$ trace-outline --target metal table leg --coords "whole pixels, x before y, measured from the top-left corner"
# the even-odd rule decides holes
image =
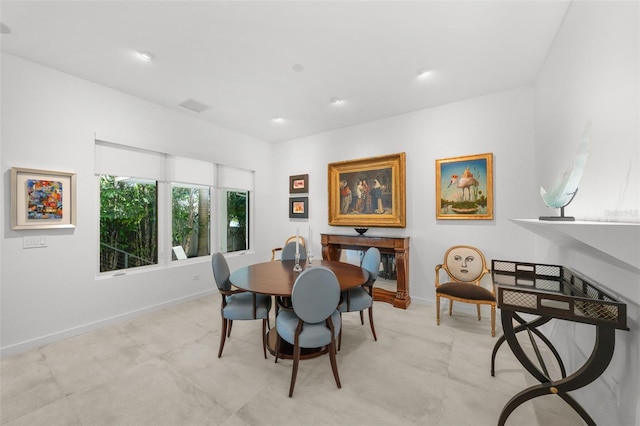
[[[527,322],[515,312],[513,312],[513,319],[517,321],[520,324],[514,328],[514,332],[517,333],[528,329],[541,339],[553,354],[560,368],[562,377],[566,377],[566,370],[563,362],[559,354],[548,338],[536,328],[548,322],[553,318],[549,317],[538,317],[532,321]],[[501,346],[506,340],[505,333],[499,337],[494,346],[491,359],[491,376],[495,376],[495,359],[498,351]]]
[[[568,403],[582,418],[589,425],[596,425],[589,415],[567,392],[583,387],[592,382],[604,372],[612,359],[615,343],[615,328],[596,324],[596,337],[593,350],[590,357],[581,368],[569,376],[556,381],[549,380],[536,366],[525,353],[518,341],[513,323],[514,312],[503,309],[501,317],[505,339],[516,357],[525,369],[541,382],[541,384],[530,387],[515,395],[504,407],[499,418],[498,425],[504,425],[509,415],[521,404],[535,397],[548,394],[556,394]]]

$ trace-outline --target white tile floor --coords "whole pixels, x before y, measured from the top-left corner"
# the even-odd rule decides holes
[[[301,363],[293,399],[287,397],[291,371],[291,360],[280,360],[276,365],[272,356],[265,360],[262,356],[259,321],[234,322],[232,337],[227,340],[222,358],[217,358],[220,324],[218,295],[196,300],[90,333],[72,338],[1,360],[1,425],[376,425],[496,425],[502,407],[516,392],[536,383],[519,365],[505,344],[499,351],[496,378],[490,376],[490,356],[496,338],[490,337],[488,315],[480,322],[472,315],[462,312],[451,317],[444,315],[441,326],[436,326],[434,306],[413,304],[406,310],[396,309],[385,303],[375,302],[374,312],[378,341],[373,340],[368,324],[361,326],[357,314],[345,314],[342,349],[337,356],[342,389],[336,388],[327,355]],[[580,418],[558,397],[546,396],[523,404],[508,419],[507,425],[582,425]]]

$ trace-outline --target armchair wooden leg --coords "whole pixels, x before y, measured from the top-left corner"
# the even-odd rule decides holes
[[[453,315],[452,314],[453,304],[453,300],[451,299],[449,299],[449,316]]]
[[[281,342],[281,338],[279,334],[276,334],[275,356],[274,364],[275,363],[277,363],[279,355],[280,348]]]
[[[218,354],[218,358],[222,358],[221,357],[223,350],[227,333],[227,320],[224,318],[222,318],[222,326],[220,340],[219,350]]]
[[[290,386],[289,397],[292,397],[296,380],[299,362],[300,361],[301,349],[299,345],[294,345],[293,363],[292,372],[291,382]],[[329,350],[330,356],[335,356],[335,352],[331,351],[336,349],[332,347],[330,351]]]
[[[339,334],[338,347],[337,349],[338,351],[341,350],[341,345],[343,325],[342,320],[342,312],[340,312],[341,322],[340,330]]]
[[[233,321],[232,320],[228,320],[228,326],[227,337],[230,337],[232,328]]]
[[[266,347],[267,345],[267,329],[266,325],[268,320],[267,319],[263,319],[262,324],[262,334],[263,350],[264,358],[267,359]]]
[[[364,325],[363,311],[361,311],[359,312],[361,321],[361,325]]]
[[[495,328],[496,312],[496,308],[495,304],[492,304],[491,307],[491,333],[492,337],[495,337]]]
[[[373,320],[372,305],[368,310],[369,319],[370,325],[373,335],[375,341],[377,341],[377,338],[374,324]]]
[[[475,305],[477,306],[477,311],[478,319],[480,322],[481,318],[481,305],[479,304]]]
[[[436,295],[436,317],[437,325],[440,325],[440,296],[438,295]]]
[[[335,339],[332,339],[332,340],[329,346],[329,352],[330,360],[335,381],[338,388],[341,388],[340,378],[339,377],[336,358],[335,351]]]

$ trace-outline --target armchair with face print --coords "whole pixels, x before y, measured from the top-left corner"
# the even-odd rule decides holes
[[[494,292],[482,286],[481,281],[484,275],[490,273],[484,255],[475,247],[459,245],[448,249],[444,256],[444,262],[435,266],[436,307],[437,311],[437,324],[440,325],[440,301],[441,297],[449,299],[449,315],[451,315],[454,301],[476,304],[477,308],[478,320],[481,320],[480,305],[490,305],[491,311],[491,335],[495,337],[495,321],[496,301]],[[440,270],[444,270],[448,276],[448,282],[440,283]]]

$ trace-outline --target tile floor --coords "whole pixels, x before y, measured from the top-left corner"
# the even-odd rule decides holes
[[[301,362],[293,399],[287,397],[291,371],[291,360],[280,360],[276,365],[272,356],[265,360],[262,356],[259,321],[236,322],[221,359],[217,358],[220,324],[218,294],[166,309],[132,320],[3,359],[1,374],[0,424],[9,426],[70,425],[496,425],[501,408],[514,394],[535,382],[519,365],[505,344],[499,352],[495,378],[490,376],[490,357],[495,338],[490,337],[488,317],[481,322],[465,312],[443,317],[441,326],[436,326],[434,306],[413,304],[405,311],[381,302],[376,302],[374,309],[378,341],[373,340],[368,324],[361,327],[357,313],[345,314],[342,348],[337,357],[342,389],[336,388],[327,356]],[[508,420],[507,425],[582,425],[581,419],[559,398],[551,395],[528,402],[517,409]]]

